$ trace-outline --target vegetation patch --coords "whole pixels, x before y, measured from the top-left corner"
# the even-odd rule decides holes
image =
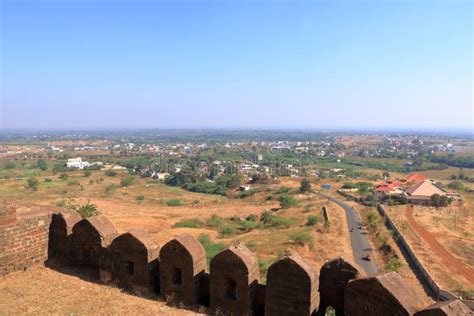
[[[294,197],[286,194],[282,194],[279,198],[280,206],[281,208],[285,209],[299,205],[298,204],[298,200]]]
[[[179,199],[171,199],[166,201],[166,205],[168,206],[175,207],[180,206],[184,203]]]
[[[306,230],[302,231],[301,231],[289,234],[289,239],[296,244],[302,246],[308,243],[312,242],[313,238],[310,232]]]
[[[206,252],[207,261],[208,265],[209,265],[213,257],[226,248],[226,246],[223,242],[216,243],[212,241],[209,235],[205,234],[202,234],[198,236],[198,240],[200,241],[204,248]]]
[[[188,219],[182,220],[178,222],[173,225],[173,228],[199,228],[203,226],[203,224],[199,219],[193,218],[195,219]]]
[[[322,220],[321,216],[314,215],[310,215],[307,217],[306,226],[313,226],[321,222]]]
[[[129,176],[124,178],[120,181],[120,185],[123,187],[127,187],[133,184],[134,182],[134,178],[133,176]]]

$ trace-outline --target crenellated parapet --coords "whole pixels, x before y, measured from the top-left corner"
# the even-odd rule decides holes
[[[195,237],[185,234],[177,236],[160,247],[144,229],[134,229],[119,235],[113,224],[103,215],[82,219],[74,212],[53,207],[35,207],[18,212],[15,208],[1,207],[0,213],[0,275],[54,258],[68,265],[85,266],[96,271],[97,278],[106,283],[111,281],[126,289],[139,293],[156,293],[167,299],[189,306],[205,305],[212,315],[324,315],[329,305],[336,310],[336,315],[358,316],[385,315],[473,315],[471,310],[464,304],[457,300],[442,302],[423,308],[422,300],[400,275],[394,272],[369,276],[358,266],[342,257],[326,262],[319,271],[307,261],[296,253],[288,253],[270,266],[267,273],[267,284],[261,284],[257,257],[243,245],[233,244],[215,256],[210,263],[210,271],[206,271],[207,262],[205,249]]]

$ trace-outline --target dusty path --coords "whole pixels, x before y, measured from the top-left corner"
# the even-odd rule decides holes
[[[413,216],[413,207],[408,205],[405,209],[405,216],[408,223],[417,234],[421,238],[424,240],[435,253],[445,264],[446,268],[462,276],[468,280],[472,284],[474,284],[474,271],[467,266],[455,257],[442,246],[430,232],[416,222]]]

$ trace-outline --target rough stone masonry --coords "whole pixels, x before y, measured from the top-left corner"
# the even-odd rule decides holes
[[[258,260],[248,249],[240,245],[232,245],[211,259],[210,273],[206,271],[207,262],[205,249],[195,237],[185,234],[175,237],[160,248],[146,231],[141,229],[133,229],[120,235],[110,221],[104,215],[83,219],[71,211],[49,206],[25,205],[0,205],[0,275],[19,270],[50,260],[57,260],[65,264],[87,267],[96,271],[97,279],[105,283],[112,281],[127,289],[140,292],[155,292],[188,306],[205,305],[213,314],[238,315],[324,315],[327,307],[334,307],[337,316],[419,315],[428,316],[440,315],[473,316],[472,312],[460,299],[439,303],[426,307],[422,306],[422,301],[401,276],[394,272],[365,277],[358,267],[342,258],[325,263],[319,272],[296,253],[288,253],[270,266],[267,275],[267,284],[259,284]]]

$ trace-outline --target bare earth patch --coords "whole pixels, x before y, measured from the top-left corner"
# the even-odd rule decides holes
[[[0,315],[158,315],[196,315],[196,312],[169,307],[162,301],[158,301],[156,297],[145,298],[126,293],[118,288],[94,283],[88,280],[84,280],[79,277],[58,272],[46,267],[36,267],[26,271],[15,272],[0,279]]]

